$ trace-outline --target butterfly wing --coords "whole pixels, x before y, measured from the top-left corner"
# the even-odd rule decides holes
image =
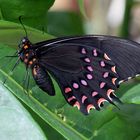
[[[104,101],[107,101],[113,104],[113,99],[117,99],[114,94],[113,92],[117,89],[118,82],[117,77],[118,79],[118,75],[115,70],[115,63],[109,59],[105,53],[98,49],[93,47],[82,45],[73,44],[68,44],[62,43],[64,44],[59,44],[53,45],[53,47],[46,52],[41,51],[43,55],[39,58],[39,64],[44,68],[48,70],[54,77],[58,83],[60,87],[65,98],[69,104],[73,106],[77,106],[84,114],[88,114],[90,109],[93,108],[99,110]]]
[[[109,38],[107,39],[102,41],[101,46],[100,46],[102,51],[106,52],[111,59],[116,65],[116,69],[119,76],[119,79],[122,81],[124,81],[131,78],[135,77],[135,76],[140,74],[140,45],[137,43],[132,41],[126,40],[115,38]]]
[[[88,36],[84,37],[64,38],[50,40],[42,45],[42,46],[37,48],[38,53],[39,63],[42,67],[51,73],[59,84],[63,94],[68,103],[73,106],[77,106],[84,114],[88,114],[90,109],[93,108],[99,110],[104,101],[107,101],[113,104],[113,100],[120,100],[114,95],[114,91],[116,90],[118,86],[120,81],[134,76],[140,72],[140,67],[139,63],[140,57],[138,54],[140,54],[140,49],[139,44],[129,41],[113,37],[99,36]]]
[[[107,54],[115,64],[118,72],[120,81],[123,80],[127,79],[129,76],[129,78],[139,74],[140,72],[140,50],[140,44],[137,43],[133,41],[110,36],[94,36],[90,35],[92,36],[88,36],[70,37],[65,37],[53,39],[46,42],[44,42],[40,45],[44,47],[40,47],[43,48],[46,50],[50,49],[55,44],[60,44],[64,43],[69,44],[74,43],[72,44],[80,45],[80,46],[84,44],[86,46],[90,46],[96,48],[97,48]],[[47,48],[49,49],[46,49]]]

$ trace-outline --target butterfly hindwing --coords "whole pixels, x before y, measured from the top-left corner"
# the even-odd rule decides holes
[[[50,48],[43,56],[39,58],[39,62],[42,67],[50,72],[54,77],[58,83],[60,87],[65,98],[69,104],[73,106],[77,106],[84,114],[88,114],[90,109],[94,108],[98,110],[100,109],[100,107],[104,101],[107,101],[113,104],[113,100],[111,99],[115,98],[115,96],[113,92],[117,89],[118,82],[117,77],[118,79],[118,75],[115,69],[115,63],[111,61],[109,57],[103,52],[97,48],[92,47],[83,45],[75,44],[70,44],[72,43],[67,44],[63,43],[65,44],[54,45],[51,50]],[[73,68],[76,63],[77,67],[78,68]],[[62,63],[57,63],[57,62],[61,62]],[[54,53],[54,55],[51,54]]]

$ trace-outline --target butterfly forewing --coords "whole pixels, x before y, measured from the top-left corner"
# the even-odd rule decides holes
[[[140,46],[139,44],[132,41],[125,40],[121,39],[114,38],[111,40],[112,39],[104,40],[102,42],[101,49],[109,55],[114,63],[116,64],[116,68],[118,72],[120,80],[124,80],[128,78],[129,77],[134,77],[135,75],[140,73]],[[115,49],[112,49],[113,48]]]

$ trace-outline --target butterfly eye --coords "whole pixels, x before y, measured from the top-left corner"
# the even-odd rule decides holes
[[[20,42],[18,46],[18,48],[22,48],[23,45],[27,42],[26,39],[27,38],[23,38]]]
[[[25,37],[21,40],[21,44],[27,44],[29,41],[27,37]]]
[[[22,43],[25,43],[26,41],[26,39],[24,37],[22,40]]]

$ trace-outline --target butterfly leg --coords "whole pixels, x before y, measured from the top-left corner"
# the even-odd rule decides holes
[[[30,81],[30,75],[28,70],[27,73],[27,85],[26,86],[27,94],[30,95],[29,89]]]
[[[8,76],[4,79],[3,84],[3,86],[6,82],[8,78],[9,75],[10,77],[13,73],[13,72],[18,64],[19,64],[20,60],[20,59],[19,57],[11,70],[8,74]]]
[[[30,77],[28,68],[26,68],[26,73],[23,80],[21,84],[23,88],[24,93],[28,95],[29,95],[29,91]]]

